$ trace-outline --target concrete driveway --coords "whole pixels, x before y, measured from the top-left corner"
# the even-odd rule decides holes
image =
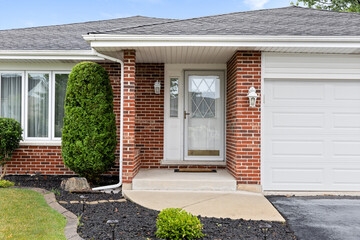
[[[278,210],[285,218],[297,237],[303,240],[323,240],[345,240],[360,239],[360,197],[281,197],[269,196],[268,198]]]

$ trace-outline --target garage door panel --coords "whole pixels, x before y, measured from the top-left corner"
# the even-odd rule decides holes
[[[292,106],[305,106],[310,108],[324,106],[332,107],[337,106],[345,108],[348,107],[360,107],[360,87],[358,81],[354,80],[320,80],[316,81],[312,80],[293,80],[271,80],[274,84],[265,89],[265,100],[268,107],[274,106],[278,107],[283,106],[287,107]]]
[[[282,128],[303,129],[305,128],[310,129],[319,128],[317,129],[322,129],[325,121],[325,114],[320,112],[288,112],[274,111],[272,114],[272,128],[278,128],[276,129]]]
[[[360,129],[360,112],[356,112],[356,110],[352,111],[340,112],[334,112],[332,115],[332,124],[334,129],[349,130],[359,131]],[[360,91],[359,94],[360,96]]]
[[[359,180],[360,169],[346,169],[339,167],[337,170],[336,166],[329,166],[334,169],[325,169],[321,167],[317,168],[311,165],[306,168],[306,164],[301,168],[291,168],[291,166],[284,168],[284,165],[278,168],[274,167],[266,180],[272,182],[271,186],[264,185],[265,190],[304,191],[353,191],[360,188],[360,178]]]
[[[333,179],[333,184],[338,185],[359,185],[360,187],[360,168],[356,169],[350,168],[340,168],[338,169],[333,169],[332,173]]]
[[[307,141],[295,140],[277,140],[273,141],[272,142],[272,155],[273,157],[282,156],[291,156],[289,157],[296,156],[310,157],[313,156],[323,156],[324,152],[323,150],[324,148],[324,142],[322,141],[313,141],[305,140]]]
[[[348,81],[350,82],[346,82],[346,84],[342,83],[335,83],[333,86],[334,96],[334,100],[337,101],[342,101],[347,100],[353,104],[359,104],[360,102],[360,87],[357,81]],[[354,101],[355,99],[355,103]]]
[[[299,111],[291,110],[287,111],[288,107],[276,108],[271,107],[265,110],[265,115],[267,116],[266,121],[264,124],[266,129],[267,133],[272,134],[288,134],[289,131],[296,132],[300,134],[311,134],[315,133],[318,134],[322,134],[324,131],[326,120],[327,115],[324,111],[320,111],[316,109],[299,108]]]
[[[265,110],[266,119],[265,126],[267,134],[276,135],[280,135],[284,134],[289,135],[289,130],[293,134],[306,135],[310,134],[321,135],[355,135],[360,136],[360,105],[359,108],[349,108],[342,110],[336,110],[335,113],[333,109],[325,108],[322,112],[318,109],[309,109],[306,112],[304,108],[299,107],[295,108],[291,107],[287,112],[285,107],[277,108],[270,107]]]
[[[334,154],[335,157],[343,157],[341,156],[350,157],[358,157],[360,160],[360,141],[352,141],[346,140],[348,141],[334,141],[332,142],[333,146]]]
[[[264,190],[286,190],[339,191],[360,191],[360,100],[360,81],[310,80],[272,80],[265,82],[265,95],[264,114],[265,120],[263,124],[264,129],[263,152],[263,184]],[[314,88],[318,92],[320,97],[314,97]],[[284,91],[288,91],[291,95],[280,93]],[[302,97],[297,91],[305,93]]]
[[[321,168],[316,169],[312,168],[305,168],[301,169],[297,168],[296,169],[292,168],[273,168],[272,173],[272,182],[275,184],[313,184],[322,185],[323,179],[323,169]],[[304,176],[308,176],[305,179]]]
[[[274,106],[278,107],[291,105],[298,106],[313,106],[314,102],[318,104],[324,104],[326,99],[325,92],[325,86],[317,83],[312,83],[309,81],[311,88],[308,87],[293,81],[291,87],[288,87],[290,83],[283,81],[276,81],[276,86],[269,86],[265,91],[265,99],[266,103],[269,107]]]
[[[325,86],[322,84],[309,82],[310,88],[309,87],[297,82],[292,83],[290,88],[288,82],[277,82],[279,83],[270,90],[271,101],[276,101],[291,100],[299,102],[299,101],[303,101],[307,102],[312,101],[316,101],[320,100],[321,101],[325,99]]]

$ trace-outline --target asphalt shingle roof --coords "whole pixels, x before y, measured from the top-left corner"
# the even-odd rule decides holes
[[[121,27],[132,27],[152,23],[167,22],[172,19],[153,18],[140,16],[133,16],[135,17],[122,18],[107,20],[68,24],[27,28],[4,30],[0,30],[0,50],[87,50],[91,49],[90,45],[81,37],[91,31],[95,31],[118,28]]]
[[[259,10],[218,15],[197,18],[182,20],[177,20],[163,23],[127,28],[122,28],[100,32],[96,33],[115,34],[140,34],[145,35],[149,34],[158,35],[270,35],[275,36],[279,35],[286,36],[360,36],[360,13],[355,13],[328,11],[292,6],[283,8]]]
[[[286,36],[360,36],[360,13],[338,12],[319,10],[292,6],[283,8],[258,10],[254,11],[240,12],[181,20],[154,18],[139,16],[99,21],[50,26],[7,30],[0,31],[0,50],[86,50],[90,49],[89,44],[81,36],[88,33],[99,34],[130,34],[153,35],[270,35],[275,36],[279,35]]]

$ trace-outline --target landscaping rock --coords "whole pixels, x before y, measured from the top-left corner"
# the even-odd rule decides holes
[[[87,182],[86,178],[83,178],[73,177],[62,181],[61,184],[61,189],[72,192],[73,191],[91,191],[91,189],[88,182]]]

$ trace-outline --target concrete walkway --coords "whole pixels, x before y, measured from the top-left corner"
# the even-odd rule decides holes
[[[207,192],[185,191],[157,191],[135,190],[124,190],[123,193],[126,198],[144,207],[156,210],[161,210],[167,208],[181,208],[195,215],[199,215],[209,217],[224,218],[252,220],[256,220],[277,221],[284,222],[285,220],[267,199],[261,194],[241,191],[231,192],[221,192],[217,191]]]

